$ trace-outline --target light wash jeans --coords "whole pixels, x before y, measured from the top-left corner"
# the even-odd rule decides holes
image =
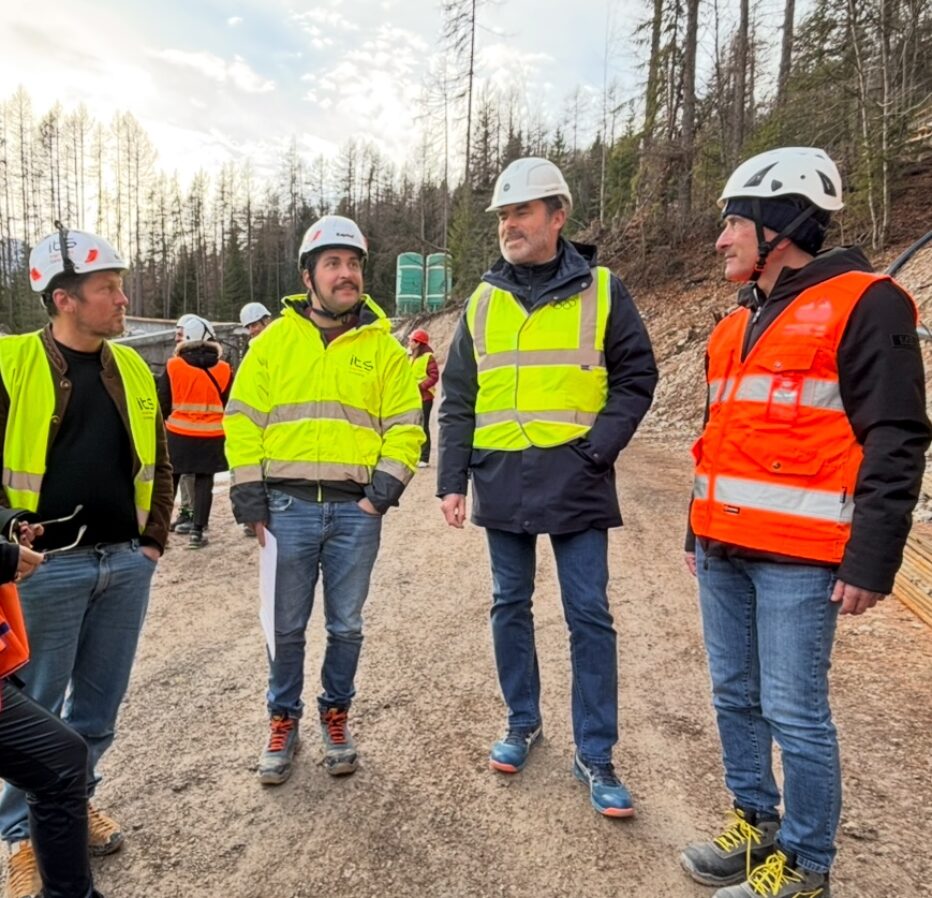
[[[312,610],[316,583],[322,573],[324,612],[327,640],[321,673],[322,692],[317,700],[319,709],[348,708],[355,694],[354,682],[363,639],[362,609],[368,594],[371,573],[379,549],[382,517],[366,513],[353,501],[320,503],[304,501],[275,489],[269,489],[269,529],[277,541],[278,556],[275,598],[275,659],[271,660],[267,700],[269,713],[285,713],[296,718],[302,716],[306,631]]]
[[[616,635],[607,599],[607,531],[591,529],[576,533],[550,536],[556,562],[562,602],[569,633],[572,670],[572,720],[575,743],[583,760],[592,763],[611,762],[613,749],[618,737],[618,695]],[[493,581],[493,602],[491,610],[491,628],[500,688],[509,711],[508,728],[531,729],[540,724],[540,681],[532,609],[536,561],[536,535],[487,529]]]
[[[127,688],[138,641],[147,610],[151,581],[157,565],[143,554],[136,540],[130,542],[77,549],[49,557],[19,588],[32,659],[18,674],[25,685],[24,692],[50,711],[60,716],[85,739],[88,747],[88,790],[91,795],[100,779],[95,772],[96,763],[114,741],[116,718]],[[27,804],[23,792],[6,784],[0,797],[0,834],[6,842],[28,838]]]
[[[697,571],[705,642],[708,655],[714,704],[723,751],[726,783],[739,807],[775,816],[780,795],[772,769],[772,743],[780,745],[784,772],[784,815],[778,835],[779,844],[795,853],[802,868],[826,873],[832,865],[841,804],[841,776],[837,738],[828,701],[828,673],[839,605],[829,601],[835,582],[835,569],[803,564],[789,564],[710,557],[697,545]]]

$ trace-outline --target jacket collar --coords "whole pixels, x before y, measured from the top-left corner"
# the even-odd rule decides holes
[[[390,327],[390,323],[385,313],[377,303],[367,294],[363,294],[359,307],[359,321],[356,329],[371,326],[388,331]],[[305,312],[309,306],[309,299],[307,294],[296,294],[284,297],[281,302],[284,309],[284,314],[297,317],[311,323]]]
[[[38,332],[53,369],[60,375],[66,374],[68,365],[56,342],[52,333],[51,322]],[[101,351],[101,364],[105,371],[115,366],[112,350],[108,341],[104,339]]]
[[[526,299],[532,290],[540,293],[549,301],[558,301],[577,294],[588,287],[592,280],[591,268],[595,266],[597,250],[594,245],[574,243],[561,236],[559,243],[556,268],[542,285],[536,279],[540,269],[548,266],[514,266],[502,257],[482,277],[482,281]]]

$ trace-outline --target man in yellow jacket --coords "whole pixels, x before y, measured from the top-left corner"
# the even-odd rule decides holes
[[[323,573],[327,638],[318,708],[328,774],[351,774],[357,767],[357,754],[347,723],[362,640],[362,611],[379,545],[382,517],[397,502],[414,472],[423,440],[420,395],[404,350],[392,335],[386,314],[363,291],[363,265],[368,251],[365,238],[353,220],[327,215],[308,228],[299,250],[299,266],[308,293],[285,297],[283,315],[252,341],[235,381],[225,416],[226,450],[232,477],[231,497],[236,521],[254,526],[260,546],[265,546],[267,529],[276,539],[275,634],[267,696],[270,730],[257,773],[262,784],[280,784],[290,777],[301,715],[306,630],[319,574]]]

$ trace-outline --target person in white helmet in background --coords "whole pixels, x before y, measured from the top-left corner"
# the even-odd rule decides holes
[[[0,430],[4,468],[2,503],[30,511],[41,520],[54,520],[32,544],[47,555],[45,563],[21,586],[20,595],[32,652],[30,663],[20,672],[26,694],[54,713],[59,713],[88,742],[89,793],[93,793],[100,779],[95,767],[114,739],[116,716],[125,693],[147,607],[151,580],[166,542],[172,502],[171,472],[153,375],[137,352],[110,340],[123,334],[128,302],[121,277],[127,262],[100,236],[59,226],[58,231],[42,239],[30,253],[29,274],[33,291],[40,295],[50,321],[42,331],[0,339]],[[29,839],[26,796],[8,784],[0,800],[0,833],[6,842],[17,844],[7,867],[7,898],[36,895],[40,887]],[[122,845],[123,828],[93,806],[89,806],[90,849],[93,854],[108,854]]]
[[[225,418],[233,511],[238,522],[252,525],[262,546],[267,528],[276,537],[278,557],[275,588],[275,654],[270,658],[267,703],[270,727],[257,774],[262,784],[282,784],[291,773],[303,703],[305,636],[318,579],[322,574],[324,616],[327,635],[317,707],[325,751],[324,768],[331,775],[351,774],[357,767],[357,751],[347,723],[362,642],[362,613],[379,544],[383,515],[398,502],[414,472],[423,438],[420,395],[404,350],[391,333],[389,321],[377,304],[363,292],[367,242],[356,223],[342,216],[325,216],[309,227],[299,247],[299,270],[307,293],[283,298],[284,314],[253,341],[237,373]]]
[[[545,159],[530,157],[513,161],[498,177],[488,211],[496,213],[502,257],[486,274],[468,302],[453,339],[441,381],[438,493],[444,518],[451,527],[464,527],[467,483],[473,483],[473,522],[486,528],[493,582],[491,625],[496,667],[508,714],[505,735],[492,746],[488,762],[494,770],[511,775],[522,769],[541,734],[540,683],[532,613],[537,535],[550,535],[573,656],[572,721],[576,750],[570,769],[588,787],[591,804],[604,816],[631,817],[635,811],[632,798],[614,771],[612,754],[618,735],[617,638],[608,599],[608,529],[622,524],[615,484],[615,462],[650,406],[657,377],[650,341],[633,301],[619,278],[595,263],[595,247],[571,243],[561,235],[573,201],[560,168]]]
[[[194,528],[194,475],[183,474],[180,478],[176,492],[179,502],[179,511],[177,517],[172,520],[170,526],[170,532],[189,535]],[[198,317],[192,313],[185,313],[178,318],[175,327],[175,348],[184,340],[184,326],[189,320]]]
[[[919,492],[930,428],[926,415],[923,365],[916,334],[917,310],[913,299],[891,278],[875,273],[859,247],[821,250],[831,215],[843,208],[841,177],[832,159],[818,148],[790,147],[767,151],[742,163],[729,178],[720,198],[722,229],[715,248],[724,259],[724,278],[740,286],[737,308],[716,325],[707,349],[708,402],[705,429],[693,449],[696,466],[686,550],[686,566],[698,579],[701,613],[727,785],[734,805],[725,828],[716,838],[687,846],[679,860],[697,882],[720,887],[714,897],[828,898],[842,792],[838,742],[829,704],[828,673],[838,614],[862,614],[891,592]],[[781,748],[783,772],[782,800],[773,768],[773,743]]]
[[[232,371],[229,364],[222,359],[222,349],[209,322],[198,316],[189,316],[182,328],[182,337],[158,382],[158,395],[167,433],[168,445],[176,488],[183,474],[193,478],[193,513],[188,548],[199,549],[207,545],[207,529],[212,503],[214,474],[227,469],[224,451],[223,414],[232,381]]]
[[[272,322],[272,314],[261,302],[251,302],[244,305],[240,311],[240,328],[235,329],[237,333],[249,334],[250,341],[259,335]]]

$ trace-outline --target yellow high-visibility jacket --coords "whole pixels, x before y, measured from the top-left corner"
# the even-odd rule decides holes
[[[306,299],[301,295],[284,298],[284,314],[253,340],[234,381],[224,419],[226,451],[234,487],[278,479],[317,482],[350,481],[365,486],[381,471],[398,481],[402,490],[414,474],[423,438],[420,395],[406,353],[390,332],[389,320],[372,299],[365,295],[360,325],[326,344],[318,328],[291,305]]]

